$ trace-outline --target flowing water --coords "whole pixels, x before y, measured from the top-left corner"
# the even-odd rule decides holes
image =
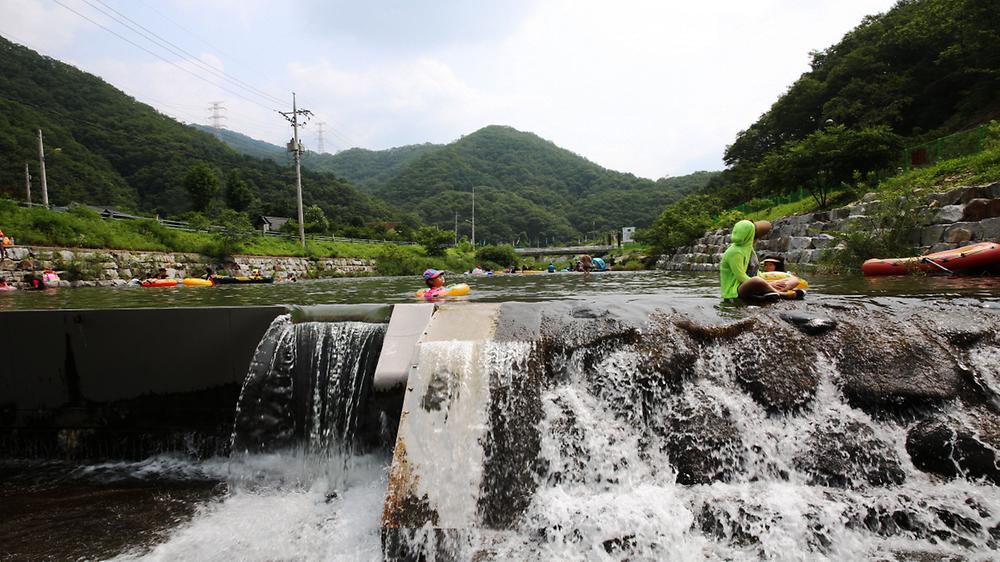
[[[372,277],[314,280],[268,285],[225,285],[213,287],[142,288],[138,287],[64,289],[0,292],[0,311],[26,309],[153,308],[289,304],[360,303],[397,303],[418,302],[413,293],[424,286],[418,277]],[[492,277],[448,276],[448,283],[468,283],[473,291],[461,301],[499,302],[514,301],[545,301],[565,299],[593,299],[611,295],[644,295],[659,294],[671,298],[704,298],[709,307],[717,302],[719,276],[714,273],[689,273],[654,271],[612,272],[587,275],[571,273],[496,276]],[[835,295],[863,300],[871,297],[972,298],[995,302],[1000,301],[1000,277],[983,277],[907,276],[872,278],[849,275],[826,275],[812,274],[808,276],[813,295]]]
[[[236,409],[233,458],[198,461],[163,456],[135,463],[40,467],[38,477],[15,485],[20,490],[54,482],[86,492],[123,489],[123,481],[144,492],[134,506],[158,505],[138,534],[97,547],[68,545],[56,558],[111,558],[123,560],[378,560],[389,554],[419,553],[429,560],[986,560],[1000,558],[1000,495],[996,482],[971,470],[955,448],[952,478],[915,465],[914,436],[920,425],[940,421],[970,429],[988,453],[997,454],[1000,345],[995,312],[1000,290],[992,279],[883,282],[853,278],[816,278],[811,309],[836,317],[840,324],[829,336],[805,336],[778,318],[783,309],[726,309],[705,293],[714,289],[714,277],[645,273],[599,276],[538,276],[473,281],[475,300],[559,300],[512,309],[517,327],[488,342],[432,342],[420,349],[420,375],[430,380],[419,404],[423,421],[432,431],[406,443],[412,457],[435,460],[417,479],[426,505],[387,542],[382,530],[399,411],[371,392],[371,374],[385,327],[358,323],[295,324],[278,317],[257,349]],[[410,302],[411,280],[365,279],[346,297],[340,280],[273,287],[238,302]],[[929,372],[930,388],[896,388],[879,354],[891,356],[915,377]],[[196,289],[180,289],[154,298],[176,298],[175,304],[198,304]],[[953,376],[955,389],[939,390],[933,382]],[[145,296],[147,290],[82,290]],[[956,317],[967,322],[956,332],[942,326]],[[134,306],[126,297],[115,305]]]

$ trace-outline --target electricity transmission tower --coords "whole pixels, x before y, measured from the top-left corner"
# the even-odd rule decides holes
[[[211,105],[208,109],[211,113],[209,117],[212,126],[217,132],[222,126],[222,122],[228,118],[220,112],[227,110],[222,105],[224,101],[211,101]]]
[[[293,128],[293,138],[288,144],[288,151],[293,153],[296,171],[296,186],[300,243],[305,249],[304,224],[304,216],[302,198],[301,173],[301,157],[304,151],[303,145],[299,142],[299,137],[300,115],[302,118],[302,127],[313,115],[311,111],[297,108],[295,93],[293,91],[293,108],[291,112],[278,112],[292,124]]]
[[[321,154],[325,152],[324,145],[324,132],[323,128],[326,123],[324,122],[317,122],[316,124],[318,128],[317,133],[318,139],[317,148],[317,152]]]

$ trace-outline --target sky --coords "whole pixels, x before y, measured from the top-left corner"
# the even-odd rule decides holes
[[[99,76],[130,95],[183,122],[208,124],[211,102],[223,102],[226,128],[283,146],[292,130],[278,111],[289,111],[294,90],[299,106],[315,113],[300,135],[309,150],[319,150],[318,123],[324,122],[323,151],[332,153],[352,147],[379,149],[425,142],[448,143],[493,123],[532,132],[605,167],[653,179],[723,168],[722,154],[738,133],[753,123],[808,68],[810,51],[829,48],[867,16],[889,10],[896,0],[618,0],[424,0],[0,0],[0,35]]]

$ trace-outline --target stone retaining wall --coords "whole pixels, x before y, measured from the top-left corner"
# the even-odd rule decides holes
[[[978,241],[1000,241],[1000,181],[989,185],[959,187],[946,192],[927,196],[926,205],[918,210],[920,217],[918,230],[909,234],[915,253],[936,252],[954,248]],[[859,203],[827,211],[790,216],[774,222],[771,233],[763,239],[756,241],[755,248],[759,254],[783,256],[787,263],[807,267],[818,261],[825,250],[840,247],[837,234],[847,231],[853,224],[864,223],[870,210],[880,203],[875,193],[869,193]],[[656,265],[658,269],[685,271],[717,271],[722,254],[730,243],[730,229],[720,229],[705,234],[691,245],[678,248],[675,253],[661,256]]]
[[[6,248],[6,258],[0,261],[0,275],[12,284],[24,286],[24,276],[39,275],[47,268],[55,269],[60,275],[65,286],[110,286],[126,284],[132,278],[144,279],[156,273],[160,267],[166,268],[168,276],[177,278],[202,276],[209,266],[219,275],[248,276],[256,267],[266,276],[273,276],[280,281],[292,275],[301,278],[332,276],[356,276],[375,274],[374,260],[357,258],[331,258],[279,257],[244,255],[234,256],[223,262],[216,258],[192,253],[181,253],[24,246]]]

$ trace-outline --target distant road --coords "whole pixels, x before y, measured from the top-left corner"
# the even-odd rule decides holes
[[[602,245],[598,246],[580,246],[558,247],[526,248],[515,248],[515,252],[520,255],[531,256],[565,255],[588,254],[595,255],[604,254],[612,250],[615,246],[607,245]]]

